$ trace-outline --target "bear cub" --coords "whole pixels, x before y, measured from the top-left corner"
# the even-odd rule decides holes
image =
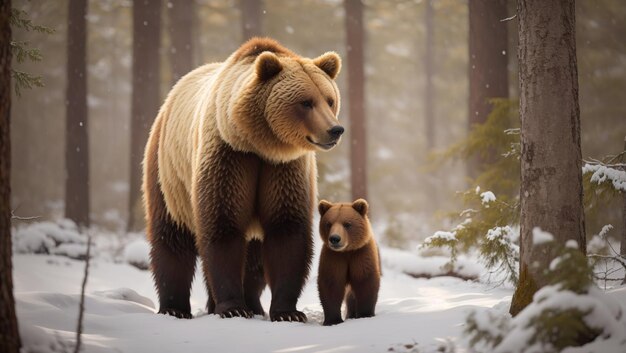
[[[351,203],[333,203],[323,200],[319,202],[320,224],[320,235],[323,241],[323,246],[320,258],[318,277],[318,290],[324,313],[324,326],[342,323],[341,307],[345,298],[347,309],[347,318],[356,318],[371,317],[375,315],[375,309],[380,285],[381,269],[379,251],[373,235],[368,217],[368,203],[361,198]]]

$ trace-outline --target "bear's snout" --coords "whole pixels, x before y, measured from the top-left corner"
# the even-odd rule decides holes
[[[327,131],[331,138],[335,140],[338,140],[345,130],[341,125],[335,125]]]
[[[339,251],[343,250],[344,247],[345,249],[345,244],[342,244],[342,239],[340,235],[336,234],[333,234],[329,236],[329,246],[332,250]]]
[[[341,239],[342,238],[338,235],[331,235],[329,238],[329,243],[330,241],[331,245],[338,245],[340,243]]]

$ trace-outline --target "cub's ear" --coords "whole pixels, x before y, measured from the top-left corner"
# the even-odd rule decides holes
[[[320,215],[322,216],[333,206],[332,203],[329,202],[325,200],[321,200],[319,203],[318,208]]]
[[[368,210],[369,206],[366,200],[362,199],[358,199],[352,203],[352,206],[357,212],[363,216],[367,215]]]
[[[263,52],[257,57],[256,62],[256,74],[258,78],[262,81],[266,81],[276,76],[281,71],[283,67],[278,58],[274,53],[270,52]]]
[[[313,63],[328,75],[331,79],[335,79],[339,73],[341,68],[341,59],[337,53],[333,52],[328,52],[314,59]]]

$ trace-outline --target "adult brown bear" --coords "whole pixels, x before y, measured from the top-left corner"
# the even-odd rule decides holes
[[[341,65],[339,56],[331,51],[313,60],[300,57],[271,39],[255,38],[244,44],[224,62],[204,65],[184,76],[170,91],[152,127],[145,154],[143,191],[147,218],[147,232],[151,247],[151,265],[160,303],[159,313],[185,318],[191,318],[189,298],[197,255],[200,256],[209,297],[208,310],[223,317],[250,317],[254,314],[265,314],[258,298],[268,282],[272,295],[270,317],[272,321],[306,321],[306,316],[295,308],[308,274],[312,255],[312,221],[316,200],[316,150],[329,150],[337,144],[344,130],[337,122],[340,96],[335,81]]]

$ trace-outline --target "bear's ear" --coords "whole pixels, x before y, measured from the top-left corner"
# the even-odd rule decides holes
[[[283,67],[278,58],[274,53],[268,52],[263,52],[257,57],[256,62],[256,74],[258,78],[262,81],[266,81],[276,76],[281,71]]]
[[[369,206],[366,200],[362,199],[358,199],[352,203],[352,206],[357,212],[363,216],[367,215],[368,210]]]
[[[319,203],[318,208],[320,215],[321,216],[322,216],[332,207],[332,203],[329,202],[325,200],[321,200]]]
[[[328,52],[324,54],[313,60],[313,63],[328,75],[331,79],[335,79],[340,71],[341,67],[341,60],[338,54],[334,52]]]

